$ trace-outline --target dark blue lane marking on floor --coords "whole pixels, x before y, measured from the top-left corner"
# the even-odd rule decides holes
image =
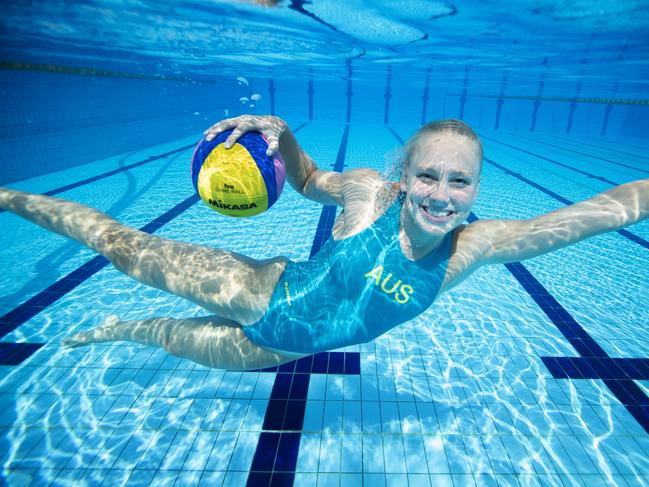
[[[72,290],[82,284],[90,277],[110,263],[104,256],[97,256],[83,264],[73,271],[45,289],[7,313],[0,318],[0,338],[4,337]],[[147,233],[152,233],[196,203],[199,199],[198,195],[193,195],[139,229]]]
[[[314,94],[315,96],[314,84],[311,78],[308,82],[307,95],[308,93],[308,119],[309,121],[313,120]],[[309,68],[310,77],[312,74],[312,70],[313,69]]]
[[[321,247],[330,237],[332,228],[335,221],[337,209],[336,205],[326,205],[322,209],[311,250],[309,260],[318,252]],[[349,130],[349,125],[346,125],[339,148],[335,164],[333,166],[333,171],[342,172],[344,168],[344,163],[348,140]]]
[[[577,169],[568,165],[546,157],[518,147],[483,135],[481,135],[481,138],[487,139],[499,144],[506,146],[518,151],[528,154],[532,156],[552,163],[584,175],[592,179],[595,179],[606,183],[612,185],[616,186],[620,184],[603,177],[595,175],[591,173]]]
[[[578,142],[581,145],[587,145],[597,149],[607,150],[613,152],[630,156],[642,158],[647,160],[647,156],[636,153],[633,153],[620,150],[616,148],[612,148],[609,146],[603,146],[596,144],[586,142],[580,139]],[[619,145],[623,145],[637,149],[646,150],[646,148],[642,148],[624,143],[619,141],[614,140],[610,140],[610,142]],[[544,134],[544,135],[559,139],[561,141],[566,141],[554,134]]]
[[[615,148],[609,145],[604,146],[587,142],[582,139],[567,140],[557,136],[554,134],[537,134],[544,139],[551,138],[557,142],[568,143],[568,144],[572,143],[579,146],[588,146],[600,151],[603,150],[619,154],[649,161],[649,157],[646,155],[628,152]],[[589,153],[583,153],[585,155],[607,161],[622,165],[624,165],[618,162],[596,156]],[[563,146],[557,146],[567,150],[576,152],[574,149]],[[609,143],[618,145],[621,143],[614,140],[608,140]],[[643,170],[635,166],[625,166],[637,170]],[[517,133],[512,135],[522,137],[524,136]],[[531,137],[526,137],[532,140],[537,140]],[[553,142],[546,142],[551,145]],[[632,161],[635,162],[641,163],[641,161]]]
[[[505,264],[506,268],[581,356],[576,359],[583,359],[578,365],[589,370],[589,375],[599,374],[598,376],[613,394],[618,399],[645,430],[649,434],[649,399],[628,374],[623,373],[624,369],[620,366],[620,372],[611,377],[606,366],[619,365],[621,360],[631,364],[633,368],[642,367],[643,373],[649,374],[649,370],[644,369],[649,359],[612,359],[582,327],[570,314],[520,262]],[[573,363],[573,357],[540,357],[555,378],[565,378],[566,374],[573,379],[581,379],[586,378],[580,372],[578,366]],[[470,223],[476,222],[479,218],[472,212],[466,220]],[[559,362],[562,366],[561,373],[556,377],[555,373]],[[401,138],[397,137],[398,142],[403,143]],[[608,360],[604,363],[600,363],[602,359]]]
[[[316,254],[319,249],[330,237],[331,231],[326,229],[333,227],[335,221],[337,209],[332,205],[323,206],[319,220],[318,225],[309,257],[309,260]]]
[[[401,144],[403,145],[404,141],[403,140],[392,127],[388,126],[387,128],[400,143]]]
[[[191,144],[165,153],[154,156],[151,156],[146,159],[130,164],[124,166],[101,174],[70,184],[42,193],[44,195],[51,196],[97,181],[151,162],[188,149],[195,146],[195,144]],[[0,214],[6,210],[0,209]]]
[[[0,342],[0,365],[10,366],[11,365],[19,365],[23,361],[30,356],[44,345],[40,343],[12,343]]]
[[[520,173],[514,172],[487,157],[483,157],[485,161],[497,167],[507,174],[512,176],[541,191],[555,199],[567,205],[575,204],[573,202],[536,183],[521,175]],[[620,229],[615,232],[634,242],[648,249],[649,249],[649,241],[642,238],[625,229]]]
[[[311,373],[326,373],[349,374],[360,375],[360,354],[356,352],[339,353],[333,352],[325,352],[306,357],[271,369],[279,371],[275,379],[258,444],[253,459],[247,482],[247,487],[268,486],[293,486],[309,383]],[[336,213],[336,205],[327,205],[322,210],[310,253],[310,258],[318,252],[321,247],[330,237]],[[333,170],[337,172],[343,171],[350,126],[346,124]]]
[[[508,134],[522,139],[549,146],[558,149],[582,155],[592,159],[596,159],[633,170],[647,174],[649,174],[649,171],[633,166],[621,163],[608,159],[583,152],[570,148],[539,140],[538,139],[517,134]]]
[[[611,358],[607,356],[600,357],[542,357],[544,363],[552,373],[555,378],[575,378],[572,376],[579,375],[585,379],[596,379],[643,380],[649,380],[649,359],[633,358]]]
[[[304,122],[296,128],[291,130],[293,131],[291,132],[295,133],[297,132],[305,126],[308,122]]]
[[[4,315],[0,319],[0,339],[10,333],[82,283],[109,263],[105,257],[98,256],[85,263],[44,290]],[[152,233],[196,203],[199,199],[197,195],[188,198],[141,228],[140,230],[148,233]],[[16,362],[16,357],[20,357],[20,361],[10,365],[17,365],[21,363],[37,350],[45,344],[41,343],[22,343],[16,344],[3,342],[2,348],[11,345],[17,345],[22,352],[18,353],[12,352],[12,361]],[[186,149],[190,146],[171,151],[154,157],[161,158]],[[305,123],[293,130],[294,134],[306,125]]]
[[[360,375],[360,354],[356,352],[321,352],[276,367],[272,367],[250,372],[277,372],[260,435],[253,459],[247,483],[248,486],[292,485],[297,461],[311,374],[331,374]]]
[[[390,105],[390,101],[392,97],[391,90],[392,70],[392,66],[388,65],[388,70],[386,83],[386,87],[384,95],[384,124],[389,124]]]
[[[619,140],[619,137],[613,137],[613,142],[619,145],[625,146],[629,148],[640,150],[646,153],[648,149],[647,146],[647,139],[637,139],[633,137],[628,137],[622,136],[622,140]],[[631,143],[631,141],[636,141],[642,145],[636,145],[635,143]],[[644,155],[640,157],[645,157]]]

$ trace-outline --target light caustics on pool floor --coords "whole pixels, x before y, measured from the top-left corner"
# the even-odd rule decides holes
[[[159,483],[226,485],[281,483],[365,484],[458,485],[497,483],[509,485],[641,485],[649,481],[649,400],[649,344],[646,338],[649,224],[640,224],[525,263],[486,268],[440,299],[427,313],[369,344],[321,354],[273,370],[234,372],[207,369],[151,348],[116,343],[69,351],[57,346],[66,334],[96,325],[107,313],[133,319],[155,316],[194,316],[205,312],[180,299],[143,286],[119,274],[103,258],[5,213],[0,216],[9,231],[0,235],[2,271],[2,367],[0,412],[2,475],[10,486],[32,481],[38,484]],[[135,153],[116,171],[114,158],[16,184],[17,188],[52,194],[98,207],[130,225],[166,237],[235,250],[257,258],[280,253],[303,260],[318,249],[332,226],[337,210],[306,201],[288,187],[272,210],[254,219],[236,222],[217,215],[196,200],[186,173],[192,142],[189,138]],[[637,140],[484,132],[485,162],[481,193],[471,218],[526,218],[578,201],[620,183],[647,176],[649,151]],[[301,143],[323,168],[341,171],[367,166],[386,171],[386,159],[414,127],[294,122]]]

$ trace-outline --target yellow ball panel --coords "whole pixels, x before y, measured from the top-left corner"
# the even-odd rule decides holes
[[[242,145],[236,143],[227,151],[221,143],[211,151],[203,164],[198,176],[198,192],[202,200],[217,212],[225,215],[239,217],[247,217],[259,214],[266,210],[268,206],[268,197],[265,183],[255,161],[249,153]]]

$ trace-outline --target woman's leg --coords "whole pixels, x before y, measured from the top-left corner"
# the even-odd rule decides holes
[[[245,325],[258,321],[264,314],[276,284],[288,262],[287,258],[279,257],[262,261],[258,261],[236,253],[161,238],[123,225],[107,215],[86,206],[57,198],[0,188],[0,207],[17,214],[47,229],[80,242],[108,258],[117,269],[143,283],[172,293],[187,299],[214,313]]]
[[[100,326],[91,330],[77,333],[65,339],[63,344],[74,347],[93,343],[125,340],[147,345],[160,346],[173,355],[190,360],[209,367],[230,370],[245,370],[269,367],[292,361],[305,355],[302,354],[277,353],[255,345],[244,334],[241,326],[230,320],[214,316],[184,319],[158,318],[122,322],[116,316],[112,315],[107,317]]]

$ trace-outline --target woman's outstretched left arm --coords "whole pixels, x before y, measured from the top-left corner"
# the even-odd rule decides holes
[[[482,220],[469,225],[465,230],[476,240],[482,240],[481,250],[478,265],[514,262],[530,258],[559,249],[592,236],[619,229],[649,218],[649,178],[624,184],[597,195],[589,199],[528,220]]]

